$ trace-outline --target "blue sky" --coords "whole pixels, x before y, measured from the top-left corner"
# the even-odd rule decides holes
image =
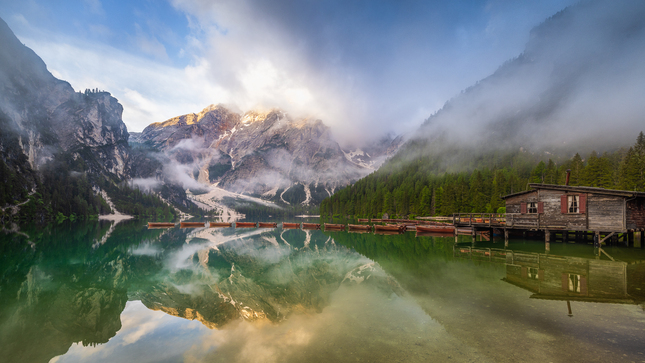
[[[148,124],[186,113],[199,111],[210,104],[223,103],[242,111],[280,107],[294,115],[321,118],[343,142],[352,142],[358,139],[378,137],[387,132],[410,132],[448,100],[470,85],[494,72],[499,65],[522,52],[531,28],[574,2],[565,0],[397,1],[362,0],[350,1],[243,0],[229,1],[190,0],[152,0],[130,1],[104,0],[0,0],[0,15],[23,42],[41,56],[54,75],[71,83],[75,89],[98,88],[111,92],[124,106],[123,118],[130,131],[140,131]]]

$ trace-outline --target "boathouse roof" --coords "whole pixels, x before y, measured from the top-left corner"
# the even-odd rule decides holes
[[[532,190],[525,191],[511,194],[501,197],[501,199],[505,199],[525,194],[531,193],[538,189],[555,190],[566,192],[590,193],[606,195],[619,196],[630,198],[631,197],[645,197],[645,192],[630,191],[624,190],[617,190],[594,187],[580,186],[571,186],[547,184],[532,183],[528,185]]]

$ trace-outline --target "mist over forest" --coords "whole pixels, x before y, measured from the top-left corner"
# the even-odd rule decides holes
[[[627,146],[634,142],[625,135],[635,135],[642,130],[645,119],[645,103],[641,101],[645,90],[645,68],[642,64],[645,54],[645,2],[626,0],[617,2],[601,1],[584,1],[558,12],[531,31],[530,39],[523,53],[501,65],[496,72],[449,100],[440,111],[428,118],[419,131],[412,136],[410,146],[406,152],[416,155],[441,152],[445,148],[462,152],[468,149],[478,152],[486,150],[516,150],[520,148],[537,152],[561,153],[570,158],[575,152],[588,153],[594,150],[601,152]]]

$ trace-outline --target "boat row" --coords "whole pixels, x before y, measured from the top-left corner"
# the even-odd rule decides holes
[[[451,225],[411,225],[406,223],[372,224],[374,225],[360,224],[339,224],[325,223],[322,225],[318,223],[294,223],[284,222],[280,225],[282,229],[293,229],[320,230],[322,226],[326,231],[348,231],[379,232],[392,232],[401,233],[410,230],[415,230],[421,233],[455,234],[455,227]],[[247,228],[278,228],[278,222],[179,222],[180,228],[209,228],[224,227]],[[156,222],[148,222],[148,229],[161,228],[172,228],[176,226],[176,223]]]

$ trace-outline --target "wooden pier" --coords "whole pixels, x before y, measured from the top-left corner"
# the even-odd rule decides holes
[[[645,193],[589,187],[578,187],[542,184],[529,184],[532,190],[513,194],[502,197],[506,202],[506,213],[501,214],[491,213],[487,214],[463,213],[453,215],[453,224],[457,230],[469,229],[474,238],[477,234],[486,231],[491,236],[497,231],[503,234],[507,246],[509,235],[520,233],[524,236],[532,234],[544,239],[546,251],[550,251],[550,243],[559,240],[563,242],[573,242],[578,241],[592,243],[602,252],[601,246],[608,242],[619,243],[620,240],[627,245],[640,247],[644,245],[645,225]]]

